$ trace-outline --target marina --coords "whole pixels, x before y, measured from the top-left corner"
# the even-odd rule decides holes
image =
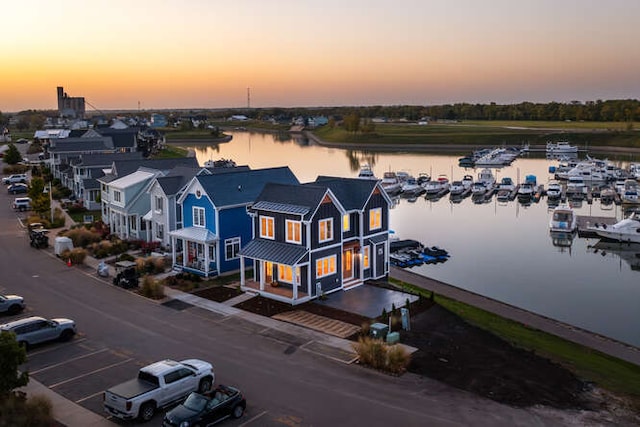
[[[507,176],[516,184],[524,182],[526,175],[534,175],[544,192],[528,201],[498,199],[496,189],[476,196],[473,190],[483,168],[459,167],[460,154],[451,153],[387,152],[363,152],[325,147],[303,138],[275,139],[272,135],[248,132],[236,132],[231,142],[208,147],[200,145],[191,147],[202,164],[207,159],[225,157],[254,168],[281,166],[284,159],[296,159],[287,164],[302,183],[314,181],[318,175],[357,177],[362,164],[368,164],[376,177],[382,178],[386,171],[419,179],[421,173],[433,178],[445,173],[452,186],[455,181],[465,181],[471,190],[460,195],[438,194],[427,197],[426,192],[409,197],[398,194],[393,196],[394,206],[390,213],[389,226],[399,240],[409,239],[446,249],[450,256],[445,262],[417,264],[403,269],[516,307],[626,343],[640,347],[640,331],[628,326],[640,321],[636,300],[640,300],[639,271],[637,266],[635,247],[626,245],[618,250],[602,250],[597,246],[602,239],[584,232],[586,221],[616,223],[626,216],[633,205],[611,200],[604,189],[593,192],[590,185],[585,193],[566,195],[566,181],[556,178],[551,168],[557,169],[566,160],[546,158],[545,153],[520,154],[510,165],[489,169],[498,184]],[[553,209],[560,204],[569,204],[577,216],[578,232],[552,234],[549,225]],[[611,164],[626,170],[640,159],[630,155],[609,160]],[[554,180],[560,187],[560,195],[548,197]]]

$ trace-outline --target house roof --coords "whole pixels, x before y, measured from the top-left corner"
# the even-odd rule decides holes
[[[98,138],[70,138],[56,139],[55,146],[49,147],[49,151],[54,153],[75,152],[100,151],[112,151],[114,147],[112,139],[109,137],[100,137]]]
[[[252,208],[257,210],[259,206],[269,206],[263,202],[273,203],[273,207],[292,210],[296,209],[300,211],[304,208],[308,210],[304,215],[304,219],[309,219],[308,217],[314,212],[317,206],[319,206],[327,192],[327,188],[320,185],[300,185],[273,183],[268,183],[257,198]]]
[[[152,173],[144,171],[137,171],[132,173],[125,176],[119,178],[111,182],[110,185],[114,187],[121,188],[125,188],[138,183],[143,182],[152,178],[156,175]]]
[[[251,206],[257,210],[264,210],[272,212],[282,213],[287,214],[292,214],[305,215],[309,212],[310,208],[309,207],[280,203],[271,202],[267,201],[258,201]]]
[[[104,136],[110,136],[113,140],[114,147],[118,148],[122,148],[129,147],[131,148],[135,146],[139,128],[135,127],[121,129],[108,127],[109,128],[101,128],[97,131]]]
[[[99,189],[100,185],[98,181],[94,179],[90,178],[86,178],[88,179],[83,179],[83,187],[85,190],[94,189]]]
[[[274,241],[257,238],[249,242],[245,247],[240,250],[239,254],[245,257],[267,261],[279,264],[294,266],[304,261],[309,251],[303,246]]]
[[[195,171],[193,169],[194,173],[190,175],[179,175],[160,177],[157,178],[158,185],[162,188],[163,192],[168,196],[177,194],[191,179],[195,175]]]
[[[191,241],[206,243],[214,242],[218,240],[218,237],[208,229],[203,227],[188,227],[168,232],[169,235]]]
[[[219,207],[246,204],[254,201],[263,189],[266,183],[278,182],[276,183],[298,184],[298,180],[288,167],[281,167],[252,170],[246,170],[242,169],[238,170],[219,173],[214,173],[210,175],[200,175],[196,177],[200,184],[211,199],[215,206]]]
[[[80,160],[81,160],[79,164],[86,167],[101,166],[111,166],[114,161],[121,160],[142,160],[143,158],[141,152],[126,152],[124,153],[119,152],[115,153],[102,153],[87,155],[82,155],[81,153]]]
[[[118,160],[114,161],[115,168],[114,173],[120,176],[129,174],[135,171],[140,167],[145,167],[149,169],[153,169],[166,172],[178,166],[186,166],[195,168],[199,167],[197,159],[194,157],[183,157],[181,158],[155,159],[138,159]]]
[[[324,176],[318,176],[314,184],[319,184],[329,187],[339,200],[346,210],[363,209],[377,185],[377,180],[364,179],[358,178],[348,178]]]

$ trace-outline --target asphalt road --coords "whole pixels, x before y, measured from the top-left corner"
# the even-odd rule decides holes
[[[22,315],[41,315],[47,317],[69,317],[77,322],[79,333],[71,342],[49,344],[30,349],[25,367],[31,376],[68,399],[102,415],[102,391],[110,386],[134,377],[139,367],[161,359],[201,358],[214,364],[216,383],[235,385],[245,393],[248,404],[244,417],[224,425],[271,426],[370,426],[479,425],[504,426],[556,425],[558,419],[540,411],[511,408],[449,387],[432,380],[409,374],[397,378],[352,364],[343,363],[313,350],[313,345],[298,337],[278,333],[234,317],[225,317],[193,307],[180,310],[164,306],[102,281],[90,271],[68,266],[48,252],[30,248],[27,237],[10,205],[11,197],[0,187],[0,292],[16,293],[25,297],[28,308]],[[161,425],[161,415],[157,415],[149,425]]]

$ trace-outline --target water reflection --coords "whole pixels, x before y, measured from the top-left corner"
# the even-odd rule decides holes
[[[622,261],[625,261],[629,266],[631,270],[640,271],[640,244],[634,243],[628,243],[610,242],[601,240],[591,247],[594,254],[597,254],[603,257],[610,256],[617,256],[620,260],[620,268],[622,268]]]

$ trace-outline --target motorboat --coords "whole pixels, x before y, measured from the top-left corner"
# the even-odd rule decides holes
[[[553,199],[558,199],[562,197],[562,186],[556,181],[550,181],[547,187],[547,189],[546,193],[548,198]]]
[[[504,202],[509,200],[511,196],[511,191],[504,189],[499,189],[497,193],[496,197],[498,201]]]
[[[512,179],[509,177],[503,177],[498,185],[498,191],[502,190],[506,190],[510,192],[515,190],[516,186]]]
[[[402,186],[397,177],[396,173],[392,171],[384,172],[384,173],[380,183],[383,188],[388,194],[392,195],[399,194],[402,190]]]
[[[468,189],[463,185],[462,181],[457,180],[452,182],[449,188],[451,196],[452,195],[453,196],[457,195],[461,195],[463,193]]]
[[[629,176],[637,180],[640,180],[640,163],[631,163],[628,168]]]
[[[584,195],[587,191],[587,187],[585,183],[583,178],[579,176],[571,176],[567,182],[567,193],[574,195]]]
[[[417,180],[418,184],[422,185],[431,180],[431,177],[429,173],[425,173],[423,172],[418,174]]]
[[[427,194],[436,194],[445,191],[449,189],[449,181],[446,175],[440,174],[437,179],[426,182],[423,186]]]
[[[550,231],[557,232],[574,232],[577,228],[577,218],[574,211],[570,206],[565,205],[561,205],[553,209],[552,214],[549,225]]]
[[[369,164],[362,164],[360,170],[358,174],[358,178],[367,179],[377,179],[375,176],[371,167]]]
[[[640,203],[639,194],[638,182],[634,179],[626,179],[624,186],[624,191],[621,195],[621,199],[622,203],[631,204],[636,204]]]
[[[533,175],[526,175],[524,182],[519,185],[517,192],[517,196],[519,200],[523,200],[523,199],[527,200],[532,199],[537,189],[537,178]]]
[[[478,175],[477,182],[481,182],[484,186],[486,191],[490,191],[494,188],[496,181],[495,177],[492,172],[490,168],[485,168],[480,171]]]
[[[415,178],[410,176],[402,184],[402,195],[411,197],[412,196],[416,196],[424,191],[423,187],[419,184]]]
[[[560,141],[556,142],[547,142],[546,147],[546,153],[553,155],[574,154],[578,152],[578,147],[572,145],[567,141]]]
[[[471,191],[473,195],[484,195],[487,191],[487,189],[484,183],[479,181],[477,181],[473,183],[471,187]]]
[[[599,236],[603,238],[620,242],[631,243],[640,243],[640,216],[635,212],[628,217],[612,225],[600,224],[596,223],[593,227],[589,227],[588,230],[595,232]]]
[[[601,203],[606,204],[610,204],[614,202],[617,194],[615,190],[610,186],[606,186],[600,189],[600,199]]]
[[[474,181],[473,176],[469,174],[466,175],[465,174],[462,180],[462,183],[465,188],[466,189],[470,189]]]

